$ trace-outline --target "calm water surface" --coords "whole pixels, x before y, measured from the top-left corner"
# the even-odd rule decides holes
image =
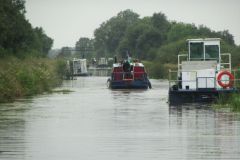
[[[168,106],[167,101],[168,85],[168,81],[151,80],[153,89],[149,90],[127,90],[113,91],[106,88],[106,83],[107,77],[81,77],[76,80],[64,82],[64,85],[59,89],[69,89],[75,91],[67,94],[58,93],[41,95],[30,99],[20,100],[14,103],[0,105],[0,160],[15,160],[19,159],[30,160],[138,160],[183,159],[240,159],[240,115],[227,112],[215,112],[205,106],[192,105],[174,108]]]

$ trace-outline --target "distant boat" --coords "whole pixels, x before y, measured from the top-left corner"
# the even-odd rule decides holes
[[[131,62],[128,58],[128,60],[124,60],[124,62],[120,63],[115,62],[113,65],[112,69],[111,76],[107,81],[107,84],[110,89],[146,89],[151,88],[151,84],[149,80],[143,64],[137,61],[135,61]]]
[[[100,58],[99,58],[97,67],[102,68],[108,67],[108,62],[107,58],[102,57]]]
[[[88,76],[89,74],[87,70],[87,60],[85,59],[79,59],[75,58],[71,61],[70,66],[70,67],[72,71],[72,75],[75,76]]]
[[[238,91],[236,86],[235,73],[231,67],[231,53],[220,53],[220,38],[207,38],[205,39],[187,39],[188,47],[188,54],[184,55],[178,55],[178,71],[169,71],[169,101],[170,105],[178,105],[184,103],[201,102],[212,102],[217,100],[221,96],[226,96],[230,94],[234,93]]]

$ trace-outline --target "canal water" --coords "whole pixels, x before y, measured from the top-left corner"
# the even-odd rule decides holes
[[[214,111],[207,106],[193,105],[178,107],[169,107],[167,102],[168,86],[168,82],[164,80],[151,80],[153,88],[148,90],[110,90],[106,88],[106,83],[107,77],[93,77],[80,77],[76,80],[69,81],[65,81],[62,87],[57,89],[69,89],[73,91],[69,93],[59,93],[45,94],[26,99],[17,100],[13,103],[0,105],[0,159],[3,160],[111,160],[138,160],[195,159],[240,159],[240,115],[225,111]]]

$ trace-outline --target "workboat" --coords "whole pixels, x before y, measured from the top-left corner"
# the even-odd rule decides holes
[[[115,89],[146,89],[151,88],[151,84],[149,80],[143,64],[138,61],[139,60],[131,61],[131,58],[127,58],[127,60],[122,61],[124,62],[118,63],[117,63],[116,59],[114,64],[113,62],[112,73],[111,71],[111,76],[107,81],[108,88]]]
[[[207,38],[205,39],[187,39],[188,49],[188,54],[178,55],[178,70],[176,71],[169,70],[169,101],[170,105],[177,105],[185,103],[200,102],[212,102],[217,100],[221,96],[227,96],[233,93],[238,92],[236,85],[235,73],[231,67],[231,53],[221,53],[220,44],[220,38]]]
[[[71,63],[70,64],[71,71],[73,76],[88,76],[89,74],[87,70],[87,60],[85,59],[81,59],[75,58],[71,61],[67,63]]]

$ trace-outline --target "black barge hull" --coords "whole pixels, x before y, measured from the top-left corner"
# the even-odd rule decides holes
[[[216,102],[219,98],[223,97],[225,98],[234,93],[235,93],[239,92],[235,89],[227,90],[174,90],[170,89],[169,91],[169,95],[168,99],[169,105],[175,106],[176,105],[180,105],[188,103],[209,103]]]

